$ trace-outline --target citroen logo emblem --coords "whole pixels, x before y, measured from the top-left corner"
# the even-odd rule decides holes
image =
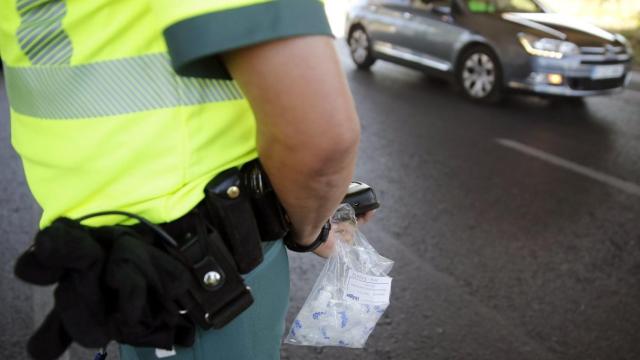
[[[605,47],[607,55],[610,56],[615,56],[616,52],[616,48],[613,46],[609,44],[608,43]]]

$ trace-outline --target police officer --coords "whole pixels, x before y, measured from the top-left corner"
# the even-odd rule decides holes
[[[359,139],[359,122],[335,51],[321,0],[4,0],[0,2],[0,54],[4,64],[11,114],[13,145],[21,157],[30,189],[43,210],[40,226],[45,227],[60,216],[75,218],[97,211],[120,210],[138,214],[156,223],[167,223],[184,215],[202,200],[204,185],[222,170],[237,166],[259,157],[291,220],[293,240],[304,246],[316,240],[324,224],[345,193],[353,173]],[[255,304],[221,330],[198,331],[194,347],[169,351],[121,346],[121,359],[278,359],[289,290],[288,260],[281,240],[264,245],[264,262],[244,279],[253,290]],[[115,216],[89,219],[88,225],[130,224],[128,219]],[[330,241],[315,251],[326,256],[331,248]]]

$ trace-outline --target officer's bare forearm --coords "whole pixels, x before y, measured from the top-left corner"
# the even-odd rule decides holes
[[[322,149],[323,145],[300,144],[297,151],[283,146],[283,142],[274,142],[266,140],[259,145],[261,159],[269,174],[274,186],[292,221],[295,238],[299,243],[306,244],[312,242],[318,234],[320,228],[335,209],[345,194],[353,175],[353,169],[356,156],[355,146],[337,146],[332,149]]]
[[[292,221],[296,238],[300,243],[309,243],[315,238],[323,224],[342,199],[352,178],[360,132],[359,124],[351,96],[331,39],[324,37],[305,37],[276,41],[239,50],[226,55],[225,61],[230,71],[251,104],[257,120],[259,154],[276,190]]]

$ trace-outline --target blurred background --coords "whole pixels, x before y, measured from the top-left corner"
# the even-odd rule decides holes
[[[622,33],[634,44],[634,48],[640,49],[640,1],[632,0],[566,0],[558,1],[545,0],[540,1],[551,10],[559,13],[573,16],[599,26],[605,29]],[[348,10],[356,1],[352,0],[325,0],[326,10],[333,30],[335,35],[341,37],[345,35],[345,17]],[[635,51],[636,66],[640,66],[640,51]]]
[[[499,103],[485,104],[466,99],[455,85],[414,69],[379,60],[367,71],[357,69],[345,38],[345,15],[354,2],[326,0],[327,9],[336,37],[336,45],[361,118],[363,131],[356,178],[375,187],[382,205],[375,220],[361,229],[380,254],[395,260],[391,304],[363,350],[283,346],[282,359],[551,360],[640,360],[640,89],[638,73],[640,3],[636,0],[569,0],[544,2],[556,11],[578,17],[607,30],[623,33],[635,49],[635,60],[625,89],[613,94],[588,97],[580,101],[562,101],[537,94],[511,94]],[[12,274],[14,259],[29,245],[40,213],[26,186],[19,160],[10,145],[9,111],[4,86],[0,84],[0,233],[4,234],[1,253],[0,303],[0,359],[23,360],[26,340],[51,306],[51,289],[36,289],[16,281]],[[292,291],[287,327],[301,307],[324,263],[312,255],[291,254]],[[93,359],[93,352],[75,347],[63,359]]]
[[[566,14],[580,18],[607,29],[614,30],[632,31],[640,26],[640,3],[634,0],[568,0],[558,1],[544,0],[540,2],[556,12]],[[346,13],[351,6],[358,1],[351,0],[325,0],[327,14],[331,22],[331,26],[336,34],[344,34],[344,21]]]

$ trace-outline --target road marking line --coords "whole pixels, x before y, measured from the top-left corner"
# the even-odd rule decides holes
[[[640,186],[634,183],[616,178],[598,171],[559,157],[549,153],[542,151],[512,140],[499,138],[495,140],[498,144],[544,161],[582,175],[633,195],[640,196]]]

